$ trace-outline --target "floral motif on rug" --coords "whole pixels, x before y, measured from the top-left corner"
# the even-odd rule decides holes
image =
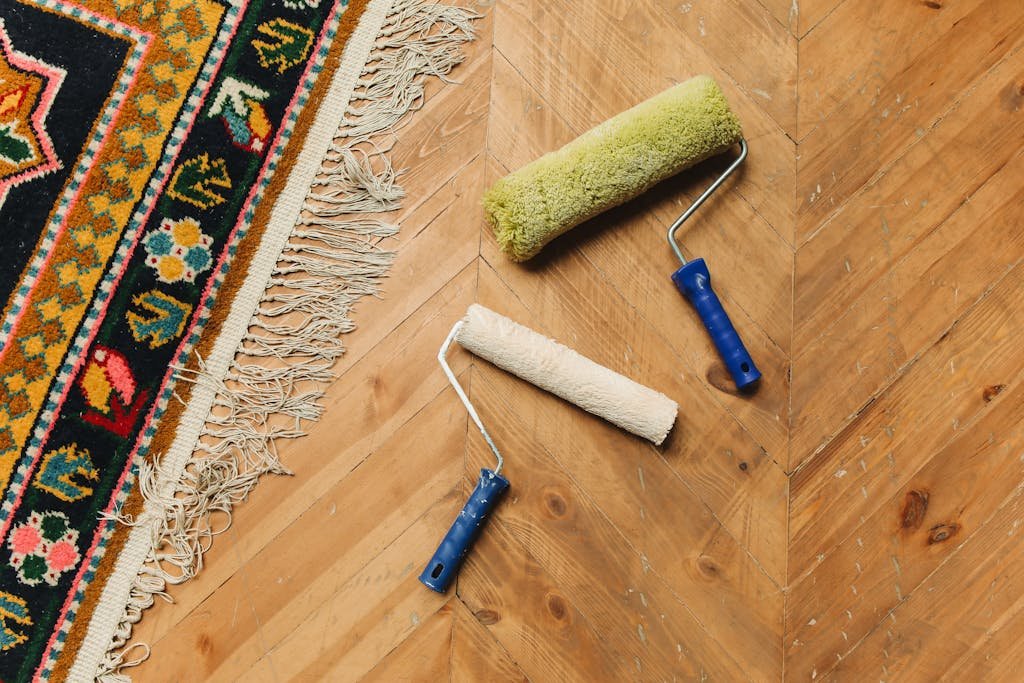
[[[143,507],[137,485],[140,464],[150,455],[174,390],[175,368],[186,364],[198,342],[222,326],[213,306],[236,266],[244,270],[260,247],[261,217],[282,190],[275,179],[295,164],[293,147],[301,147],[305,118],[324,94],[323,76],[334,70],[368,0],[0,0],[0,223],[4,246],[0,261],[0,296],[3,302],[0,365],[0,681],[63,680],[69,676],[128,532],[112,518]]]

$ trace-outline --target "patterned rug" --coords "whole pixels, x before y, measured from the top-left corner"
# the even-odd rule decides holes
[[[130,643],[131,627],[157,594],[197,573],[214,534],[210,516],[222,519],[264,473],[286,471],[274,454],[273,440],[300,436],[302,421],[319,418],[318,400],[352,323],[348,314],[357,298],[375,292],[393,257],[380,244],[397,229],[377,215],[397,208],[402,194],[387,158],[389,135],[423,97],[423,78],[444,75],[462,59],[457,45],[472,38],[471,13],[410,0],[0,0],[0,294],[4,303],[0,342],[0,680],[126,680],[120,669],[149,654],[146,646]]]

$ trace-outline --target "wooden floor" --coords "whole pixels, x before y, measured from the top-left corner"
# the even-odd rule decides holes
[[[137,632],[153,645],[154,657],[134,674],[142,681],[425,681],[838,680],[845,681],[1020,680],[1024,654],[1024,305],[1024,4],[1018,0],[672,0],[493,0],[481,3],[480,36],[452,86],[431,85],[427,104],[401,134],[394,165],[408,168],[399,255],[382,299],[362,302],[325,418],[308,438],[280,448],[295,476],[266,479],[211,550],[201,575],[148,613]],[[765,376],[756,396],[736,396],[696,316],[668,281],[676,266],[662,230],[721,166],[709,163],[558,240],[526,268],[506,261],[483,224],[479,197],[488,183],[619,111],[697,72],[718,78],[745,127],[751,154],[740,178],[699,213],[682,237],[685,253],[707,257],[719,292]],[[450,325],[477,300],[677,399],[681,416],[665,447],[652,447],[456,349],[450,359],[504,453],[512,488],[448,596],[427,591],[416,578],[490,455],[433,358]]]

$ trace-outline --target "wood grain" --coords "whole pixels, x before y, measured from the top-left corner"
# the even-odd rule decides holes
[[[849,95],[827,125],[817,127],[801,141],[797,192],[799,221],[796,240],[803,242],[834,214],[881,169],[888,168],[929,131],[965,110],[983,104],[987,110],[998,96],[983,90],[992,80],[991,69],[1020,49],[1024,15],[1024,6],[1011,2],[981,3],[949,26],[947,31],[899,74],[879,73],[873,89],[869,83],[859,87],[864,91]],[[933,165],[950,170],[958,166],[946,151]],[[1005,68],[1000,68],[1002,79],[995,87],[1012,90],[1013,78]],[[960,154],[970,169],[971,162],[982,161],[986,155]],[[953,192],[964,187],[963,180],[948,183]],[[977,122],[987,125],[991,121],[982,114]],[[977,35],[990,35],[992,40],[978,41]],[[996,157],[1005,160],[1005,146]]]
[[[406,189],[395,263],[383,296],[362,301],[321,420],[303,440],[280,444],[281,457],[296,475],[265,480],[215,541],[203,572],[148,613],[136,632],[155,648],[138,680],[355,681],[849,681],[1017,680],[1024,657],[1024,580],[1019,539],[1024,485],[1024,308],[1024,6],[1016,0],[918,0],[865,4],[846,0],[598,1],[479,0],[479,35],[450,83],[428,82],[423,106],[395,136],[392,157]],[[664,229],[729,161],[712,159],[560,237],[527,265],[506,260],[483,220],[479,198],[488,184],[642,100],[699,72],[717,79],[744,126],[751,154],[742,171],[685,225],[679,239],[686,256],[707,258],[718,292],[765,376],[756,394],[737,394],[695,313],[668,280],[676,266]],[[447,595],[427,591],[416,577],[492,455],[435,362],[439,343],[471,302],[481,302],[678,401],[681,410],[667,442],[656,448],[454,347],[448,358],[506,459],[511,486]]]
[[[453,608],[461,603],[453,601],[445,605],[419,625],[417,629],[409,637],[377,663],[374,667],[362,680],[383,683],[403,683],[424,680],[442,680],[454,675],[449,666],[449,662],[455,640],[453,632],[454,626]]]
[[[793,432],[791,446],[797,455],[795,465],[808,459],[838,423],[846,423],[928,347],[938,341],[951,326],[994,287],[1004,275],[1024,258],[1024,235],[1016,229],[1024,215],[1019,174],[1024,165],[1024,157],[1018,156],[976,193],[974,200],[961,206],[905,258],[893,264],[881,278],[866,289],[845,315],[801,356],[794,359],[794,381],[792,399]],[[903,242],[905,232],[882,216],[876,230],[883,254],[889,250],[885,245]],[[834,379],[840,378],[848,389],[825,406],[822,400],[833,393],[817,380],[826,374]],[[999,244],[998,250],[974,249],[976,244]]]
[[[670,349],[626,307],[580,310],[580,301],[600,300],[596,297],[561,294],[559,288],[546,288],[537,297],[513,278],[504,279],[487,262],[480,272],[479,301],[519,320],[529,320],[531,326],[565,343],[598,362],[678,398],[683,406],[671,436],[660,450],[664,463],[656,462],[661,479],[674,471],[736,538],[740,539],[779,585],[784,572],[786,478],[779,468],[724,409],[708,405],[707,396],[687,394],[688,383],[676,370],[678,361]],[[585,432],[569,441],[563,449],[591,459],[604,460],[599,454],[609,449],[608,441],[620,433],[597,419],[590,421],[597,433]],[[619,467],[621,479],[632,486],[646,483],[643,473],[631,463],[611,462]],[[606,338],[607,330],[629,327],[637,331],[628,347],[614,348],[615,341]],[[639,454],[658,452],[640,441],[614,442]],[[627,505],[636,524],[641,524],[645,506],[641,501],[635,507]],[[556,438],[559,430],[550,428],[549,436]],[[527,401],[528,406],[544,396]]]
[[[839,663],[837,674],[855,679],[880,676],[901,680],[932,680],[951,672],[949,667],[965,656],[983,650],[1006,662],[1020,657],[1020,645],[1017,641],[1002,654],[985,641],[999,631],[1004,620],[1011,620],[1019,614],[1024,590],[1020,568],[1024,549],[1017,536],[1024,507],[1018,490],[984,526],[897,609],[893,610],[852,654]],[[1019,671],[1010,672],[1003,669],[1004,677],[990,680],[1012,680],[1019,677]]]
[[[979,529],[1016,490],[1024,476],[1024,467],[1018,455],[1024,450],[1024,427],[1019,408],[1024,392],[1018,384],[1018,390],[994,400],[993,408],[975,423],[961,431],[918,470],[912,471],[917,463],[897,460],[898,479],[908,481],[834,550],[818,556],[813,575],[827,576],[838,589],[826,596],[806,579],[791,587],[786,619],[792,626],[789,648],[790,673],[799,678],[808,677],[814,670],[825,671],[840,657],[844,657],[888,612],[898,606],[958,548],[961,539]]]
[[[794,0],[790,6],[790,13],[795,16],[795,22],[797,26],[796,35],[801,39],[806,38],[808,33],[821,23],[821,21],[842,4],[845,0]]]
[[[973,10],[986,4],[983,0],[944,0],[940,2],[908,2],[892,3],[882,12],[872,3],[844,2],[800,43],[800,53],[805,65],[799,84],[800,104],[797,138],[802,140],[811,129],[839,107],[846,108],[848,102],[872,102],[880,93],[881,86],[895,76],[903,80],[905,67],[915,63],[935,69],[936,65],[923,59],[932,45],[947,38],[949,31]],[[887,100],[877,100],[870,107],[880,102],[883,107],[891,106]],[[862,30],[844,30],[855,25]],[[893,101],[894,111],[900,107]],[[853,121],[859,119],[854,111]]]
[[[453,625],[452,644],[450,650],[451,680],[467,682],[485,680],[517,682],[521,683],[529,680],[510,655],[491,635],[485,625],[492,617],[489,613],[484,612],[477,616],[460,600],[452,600],[448,604],[453,611]]]
[[[1013,332],[1023,323],[1013,304],[1022,281],[1017,268],[940,343],[934,346],[915,366],[863,412],[818,457],[792,478],[790,578],[798,577],[811,563],[811,559],[848,535],[859,518],[874,508],[901,476],[909,476],[957,431],[991,408],[992,388],[1011,386],[1024,362]],[[828,526],[817,525],[815,519],[834,510],[850,511],[851,515]],[[901,468],[893,472],[894,460]],[[836,476],[841,469],[848,474]]]
[[[1024,139],[1024,118],[1014,106],[993,109],[990,101],[1001,98],[1015,83],[1024,62],[1024,53],[1017,53],[989,73],[967,99],[963,100],[883,175],[867,186],[797,254],[796,276],[800,289],[795,306],[806,314],[797,322],[794,334],[796,346],[805,348],[836,323],[870,283],[877,281],[886,270],[913,253],[922,240],[945,222],[998,171],[1016,156]],[[879,230],[883,218],[888,226],[888,235]]]

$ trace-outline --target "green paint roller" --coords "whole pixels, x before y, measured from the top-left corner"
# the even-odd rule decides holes
[[[484,195],[485,214],[494,231],[500,248],[515,262],[533,258],[548,242],[594,216],[638,196],[660,182],[738,144],[741,149],[737,158],[668,230],[668,242],[683,265],[671,276],[677,287],[695,307],[739,389],[751,387],[761,376],[713,289],[704,259],[687,262],[675,240],[675,232],[746,158],[747,146],[739,123],[716,82],[708,76],[698,76],[673,87],[596,126],[557,151],[551,152],[497,181]]]

